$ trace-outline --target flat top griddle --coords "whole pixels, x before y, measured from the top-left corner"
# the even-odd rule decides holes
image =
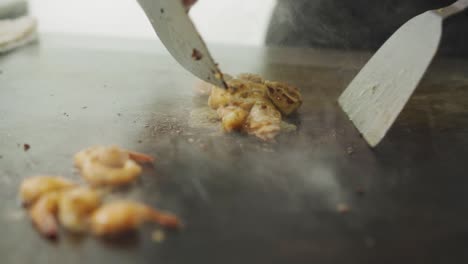
[[[383,143],[375,150],[369,149],[335,102],[337,97],[367,59],[370,54],[300,49],[215,47],[213,51],[225,70],[232,73],[247,72],[259,73],[268,79],[286,81],[301,88],[305,99],[299,114],[290,120],[298,126],[297,133],[280,136],[277,143],[263,143],[251,137],[222,134],[216,125],[194,121],[193,110],[206,103],[193,95],[194,78],[184,71],[164,51],[158,52],[152,41],[126,41],[46,34],[38,45],[30,46],[0,57],[0,249],[1,263],[322,263],[463,263],[468,261],[468,178],[466,174],[468,147],[468,63],[439,57]],[[141,231],[116,240],[104,240],[62,233],[58,242],[50,243],[36,233],[17,201],[17,187],[24,177],[44,173],[61,175],[80,180],[72,166],[72,155],[80,149],[95,144],[115,144],[157,156],[155,167],[146,167],[140,180],[132,186],[117,190],[115,195],[137,199],[179,214],[187,225],[183,232],[166,232],[166,240],[159,244],[150,238],[157,226],[145,225]],[[350,213],[342,214],[336,210],[339,203],[349,205]],[[32,147],[27,151],[22,148],[25,142]]]

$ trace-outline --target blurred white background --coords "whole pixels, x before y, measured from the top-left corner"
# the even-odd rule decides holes
[[[30,13],[39,19],[39,31],[44,32],[60,32],[99,35],[138,38],[157,38],[148,20],[139,6],[136,0],[30,0]],[[205,40],[210,43],[215,43],[259,46],[263,44],[271,13],[276,0],[199,0],[191,11],[191,17]]]

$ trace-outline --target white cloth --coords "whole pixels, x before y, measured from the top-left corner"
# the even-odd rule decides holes
[[[0,20],[0,53],[7,52],[31,42],[37,39],[37,22],[35,18],[28,16],[24,16],[14,19],[10,19]]]

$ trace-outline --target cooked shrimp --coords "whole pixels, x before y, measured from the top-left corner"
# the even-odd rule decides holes
[[[75,232],[83,232],[87,230],[89,217],[92,213],[95,210],[99,207],[101,199],[101,195],[98,191],[85,187],[79,187],[81,188],[76,188],[63,192],[58,204],[59,211],[58,216],[59,221],[64,227],[70,231]]]
[[[141,153],[122,149],[117,146],[108,146],[110,147],[102,146],[96,146],[85,149],[79,152],[75,155],[74,160],[75,166],[79,168],[89,159],[100,159],[111,164],[122,164],[126,159],[130,159],[136,162],[141,163],[150,163],[154,162],[154,158],[148,155]]]
[[[142,170],[142,168],[134,161],[141,162],[152,162],[153,158],[145,154],[134,152],[124,150],[116,146],[104,147],[106,146],[97,146],[86,149],[80,152],[75,155],[75,165],[79,168],[84,179],[90,184],[95,186],[104,185],[122,185],[130,183],[138,177]]]
[[[51,238],[57,237],[58,229],[58,225],[56,217],[57,213],[59,199],[61,194],[59,192],[53,191],[43,195],[34,203],[29,212],[32,220],[35,226],[40,233],[46,237]]]
[[[23,181],[20,187],[20,197],[24,205],[30,205],[35,201],[42,195],[49,192],[56,191],[76,186],[76,184],[71,181],[59,176],[34,176],[36,177],[31,177],[24,180]]]
[[[248,114],[248,112],[242,108],[237,106],[232,105],[225,107],[221,107],[217,109],[218,114],[222,119],[222,125],[224,130],[228,132],[230,132],[234,130],[240,130],[242,127]]]
[[[281,113],[270,103],[266,101],[258,101],[252,108],[247,118],[244,128],[247,133],[252,134],[256,136],[265,141],[272,140],[278,134],[280,130],[281,118]]]
[[[154,222],[169,228],[177,228],[181,226],[179,219],[174,215],[156,210],[146,205],[140,203],[128,201],[116,201],[102,206],[94,212],[91,218],[91,231],[97,235],[111,235],[133,230],[139,227],[143,222]]]

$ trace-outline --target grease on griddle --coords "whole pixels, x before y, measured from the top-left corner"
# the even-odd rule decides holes
[[[189,117],[188,125],[192,128],[217,130],[219,128],[218,124],[219,118],[216,111],[213,110],[207,106],[201,106],[203,107],[196,108],[191,111]]]

